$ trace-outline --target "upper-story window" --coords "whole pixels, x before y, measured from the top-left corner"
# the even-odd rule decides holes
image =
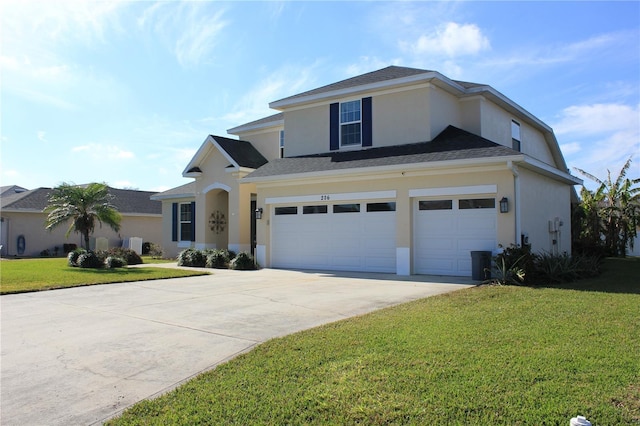
[[[340,136],[341,146],[353,146],[362,144],[361,119],[361,100],[354,100],[356,101],[345,102],[340,104]]]
[[[284,158],[284,130],[281,130],[279,134],[279,158]]]
[[[521,151],[521,143],[520,124],[515,121],[512,120],[511,124],[512,142],[512,148],[517,151]]]

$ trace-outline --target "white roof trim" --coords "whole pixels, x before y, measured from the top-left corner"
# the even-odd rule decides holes
[[[244,133],[252,131],[262,130],[267,128],[284,126],[284,119],[280,119],[278,120],[264,122],[252,125],[251,123],[238,126],[227,130],[227,134],[237,135],[240,133]]]
[[[210,144],[217,149],[225,158],[228,161],[233,165],[236,170],[240,167],[236,162],[215,140],[210,134],[203,143],[196,153],[192,158],[182,173],[183,177],[196,177],[201,176],[195,174],[201,172],[188,172],[191,168],[199,166],[200,163],[204,158],[211,148]]]
[[[173,194],[169,194],[161,195],[163,194],[151,195],[150,199],[158,201],[173,199],[190,198],[195,198],[195,192],[191,193],[186,192],[184,193]]]
[[[443,83],[458,92],[465,92],[464,87],[445,77],[440,73],[433,71],[423,73],[405,77],[349,87],[341,89],[327,91],[300,97],[288,98],[270,103],[268,107],[278,110],[282,110],[295,105],[316,102],[325,99],[342,97],[362,92],[373,91],[391,87],[395,87],[414,84],[419,82],[428,81],[435,79]]]

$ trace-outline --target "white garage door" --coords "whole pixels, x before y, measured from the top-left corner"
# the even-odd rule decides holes
[[[280,268],[382,272],[396,273],[396,229],[395,202],[376,202],[372,203],[360,202],[343,202],[334,204],[275,206],[272,211],[271,262],[273,267]]]
[[[493,251],[496,247],[496,231],[497,223],[495,198],[459,198],[417,200],[414,204],[414,269],[417,274],[425,274],[463,276],[471,276],[471,251],[482,250]]]

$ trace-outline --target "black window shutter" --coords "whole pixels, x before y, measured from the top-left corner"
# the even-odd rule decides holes
[[[331,103],[330,106],[330,150],[338,150],[339,148],[339,103]]]
[[[196,215],[195,202],[191,202],[191,241],[196,241],[196,237],[195,233],[196,229]]]
[[[367,97],[362,99],[362,147],[368,147],[372,146],[372,97]]]
[[[178,241],[178,203],[172,203],[172,241]]]

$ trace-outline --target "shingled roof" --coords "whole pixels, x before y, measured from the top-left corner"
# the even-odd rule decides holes
[[[314,89],[285,98],[279,100],[273,103],[291,100],[295,99],[327,92],[355,87],[373,83],[378,83],[384,81],[407,77],[415,75],[433,72],[428,70],[395,66],[390,66],[379,70],[367,73]]]
[[[514,150],[453,126],[449,126],[431,141],[411,144],[382,147],[356,151],[336,152],[278,159],[270,162],[248,175],[245,179],[263,178],[294,174],[385,166],[420,163],[432,163],[443,161],[513,156],[522,154]]]
[[[220,136],[210,135],[227,154],[241,167],[245,167],[255,169],[267,163],[268,160],[249,142],[240,140],[232,139]]]
[[[127,214],[147,214],[160,215],[162,212],[161,202],[149,199],[155,192],[123,189],[109,188],[109,193],[114,196],[112,203],[120,213]],[[52,190],[51,188],[40,187],[35,189],[22,192],[7,196],[3,195],[0,199],[0,203],[2,210],[18,211],[41,212],[48,204],[49,196]]]

